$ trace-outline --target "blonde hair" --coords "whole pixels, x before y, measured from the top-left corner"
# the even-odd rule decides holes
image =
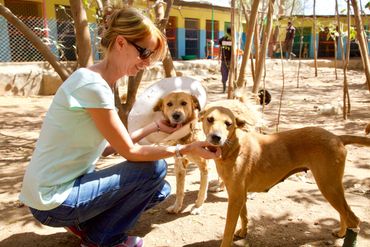
[[[107,24],[105,32],[103,34],[101,41],[101,46],[103,49],[104,53],[108,50],[110,50],[116,39],[117,35],[122,35],[126,39],[131,42],[135,43],[143,40],[148,37],[153,36],[157,38],[157,45],[151,58],[152,61],[163,60],[166,54],[167,50],[167,43],[166,38],[163,33],[159,30],[149,18],[145,16],[136,9],[132,7],[121,7],[123,8],[115,9],[113,8],[111,13],[107,17]]]

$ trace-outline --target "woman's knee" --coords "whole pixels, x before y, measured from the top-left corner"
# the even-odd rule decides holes
[[[163,159],[160,160],[154,161],[153,162],[154,169],[153,174],[154,172],[153,176],[163,180],[167,173],[167,164],[165,160]]]

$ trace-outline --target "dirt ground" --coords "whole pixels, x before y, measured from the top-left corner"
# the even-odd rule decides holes
[[[35,247],[60,246],[67,247],[78,246],[78,239],[63,229],[43,226],[36,222],[25,206],[21,206],[17,200],[24,171],[30,159],[46,111],[53,97],[9,97],[1,96],[0,102],[0,247]],[[253,194],[248,202],[249,232],[246,240],[238,240],[234,243],[239,246],[267,247],[280,246],[341,246],[343,241],[332,236],[331,231],[339,226],[339,218],[337,213],[326,201],[320,193],[310,174],[303,173],[291,177],[276,186],[266,193]],[[365,76],[362,71],[349,70],[349,83],[351,106],[351,112],[347,120],[343,120],[340,104],[342,100],[342,71],[338,71],[338,80],[335,80],[334,68],[318,68],[318,77],[314,77],[314,68],[302,64],[299,85],[297,89],[297,61],[289,61],[284,63],[285,76],[279,123],[279,131],[305,126],[320,126],[339,134],[352,134],[363,136],[366,123],[370,123],[370,95],[365,83]],[[172,204],[175,198],[173,194],[164,203],[145,213],[131,233],[144,237],[145,246],[165,246],[208,247],[220,245],[226,217],[227,196],[225,192],[209,193],[201,215],[190,215],[189,211],[195,200],[199,183],[199,172],[195,166],[190,166],[186,180],[185,208],[182,213],[177,215],[166,214],[165,208]],[[365,147],[348,146],[347,164],[343,181],[348,202],[355,214],[362,220],[360,233],[358,237],[358,247],[370,247],[370,149]],[[266,86],[272,95],[272,103],[266,107],[264,116],[268,123],[267,132],[275,132],[278,119],[280,100],[283,84],[280,61],[274,60],[267,63]],[[219,71],[209,71],[197,77],[207,85],[210,101],[226,98],[222,92]],[[170,158],[167,178],[171,185],[174,194],[175,182],[173,162]],[[99,160],[100,168],[119,162],[122,158],[115,156]],[[210,168],[211,180],[218,178],[213,164]]]

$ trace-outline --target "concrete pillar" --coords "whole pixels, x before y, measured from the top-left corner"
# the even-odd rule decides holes
[[[314,36],[312,33],[311,37],[310,46],[309,58],[312,58],[313,60],[314,56]],[[319,47],[319,36],[317,33],[316,37],[317,51],[318,53]]]
[[[187,55],[185,53],[185,29],[183,28],[178,28],[178,30],[177,35],[178,33],[177,40],[178,53],[178,57],[180,60],[181,56]]]
[[[204,30],[200,30],[199,48],[199,58],[205,58],[206,56],[206,31]]]
[[[342,50],[340,45],[340,41],[338,37],[337,42],[337,59],[342,59]]]
[[[9,41],[8,27],[6,19],[4,17],[0,16],[0,30],[2,30],[0,33],[0,62],[11,62],[11,55]]]

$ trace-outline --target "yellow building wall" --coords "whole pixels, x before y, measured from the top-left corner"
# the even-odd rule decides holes
[[[200,22],[200,29],[205,31],[206,27],[206,20],[211,20],[212,18],[212,10],[211,8],[207,9],[203,8],[195,8],[191,7],[183,6],[179,9],[176,5],[171,9],[170,14],[170,16],[174,16],[177,17],[178,22],[177,24],[177,28],[185,28],[185,18],[191,18],[198,19]],[[219,31],[225,30],[224,29],[224,23],[226,22],[230,22],[230,11],[214,10],[213,16],[214,20],[215,20],[219,22]]]
[[[32,2],[36,2],[41,3],[41,8],[42,8],[40,12],[48,19],[54,19],[56,18],[55,5],[59,5],[70,6],[69,1],[70,0],[24,0],[22,1]],[[94,13],[95,12],[91,9],[87,9],[87,13],[88,21],[91,22],[95,22]],[[4,4],[5,1],[4,0],[0,0],[0,3]],[[45,16],[44,13],[44,7],[45,9]],[[43,3],[45,2],[45,4],[43,7]]]
[[[173,6],[170,12],[170,16],[176,16],[178,21],[177,28],[185,28],[185,18],[192,18],[200,20],[200,29],[205,31],[206,27],[206,20],[212,20],[212,11],[211,7],[207,9],[208,8],[197,8],[185,6],[181,6],[181,7],[173,5]],[[23,1],[36,2],[41,3],[42,8],[41,13],[48,19],[55,19],[56,17],[55,5],[60,5],[69,6],[69,0],[23,0]],[[225,22],[230,22],[230,11],[224,10],[214,9],[213,13],[214,19],[219,22],[219,31],[225,30]],[[147,9],[146,1],[140,0],[135,1],[135,7],[142,9]],[[89,22],[95,22],[95,14],[93,9],[87,9],[87,13]],[[4,4],[4,0],[0,0],[0,3]],[[43,1],[45,1],[45,5],[43,6]],[[43,10],[45,7],[45,16]]]
[[[317,26],[317,34],[321,31],[320,27],[324,28],[327,27],[331,26],[335,26],[337,25],[337,21],[336,16],[330,16],[326,17],[317,17],[316,28]],[[312,36],[314,32],[313,29],[313,17],[297,17],[292,19],[292,22],[293,26],[297,28],[302,27],[311,27],[312,29],[311,35],[312,33]],[[285,30],[287,26],[288,18],[284,18],[284,19],[280,21],[280,26],[281,28],[279,37],[281,41],[285,39]],[[345,16],[340,16],[340,21],[341,29],[343,33],[346,33],[348,29],[347,26],[347,17]],[[352,15],[351,20],[351,26],[355,26],[355,19]],[[367,20],[364,18],[361,20],[363,21],[363,25],[369,25]]]

